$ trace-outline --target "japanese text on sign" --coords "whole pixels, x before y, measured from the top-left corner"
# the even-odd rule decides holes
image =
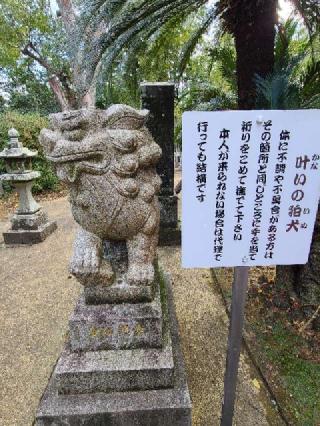
[[[320,192],[320,143],[316,135],[320,134],[320,114],[318,110],[304,110],[302,111],[239,111],[217,112],[189,112],[184,114],[183,121],[183,267],[249,266],[258,265],[291,264],[302,264],[307,262]]]

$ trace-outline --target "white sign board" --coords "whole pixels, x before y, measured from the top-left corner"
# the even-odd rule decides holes
[[[186,112],[183,116],[182,211],[182,262],[184,267],[213,267],[298,264],[307,263],[320,193],[320,110],[278,111],[262,111]]]

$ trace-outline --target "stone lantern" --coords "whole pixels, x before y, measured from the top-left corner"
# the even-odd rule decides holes
[[[56,222],[48,221],[47,215],[39,204],[34,199],[31,192],[33,181],[40,176],[40,172],[32,170],[32,160],[38,153],[22,146],[21,142],[19,142],[19,133],[14,129],[10,129],[8,133],[9,139],[9,144],[4,150],[0,152],[0,159],[3,159],[5,163],[6,173],[0,175],[0,180],[3,181],[11,182],[19,195],[19,206],[15,213],[11,219],[11,229],[3,234],[5,243],[9,245],[20,244],[32,244],[41,242],[57,228]]]

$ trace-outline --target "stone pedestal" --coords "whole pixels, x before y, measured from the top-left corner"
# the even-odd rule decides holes
[[[61,425],[82,425],[86,426],[99,425],[124,426],[191,426],[191,404],[179,341],[178,326],[175,313],[170,279],[166,275],[164,279],[160,278],[160,287],[163,323],[161,347],[148,347],[137,349],[109,350],[76,352],[72,351],[68,342],[55,368],[47,388],[41,400],[36,419],[36,426]]]
[[[68,340],[40,404],[35,423],[41,425],[180,426],[191,426],[191,405],[181,355],[170,282],[162,277],[157,267],[156,254],[160,217],[159,204],[156,198],[159,182],[155,166],[162,152],[145,127],[147,113],[124,105],[114,105],[106,111],[90,110],[69,111],[51,116],[51,126],[59,130],[43,129],[41,139],[48,156],[56,165],[58,174],[68,183],[73,214],[80,227],[75,240],[70,271],[85,288],[70,319]],[[168,223],[174,224],[174,215],[168,215]],[[83,128],[90,131],[88,136],[83,135]],[[84,138],[77,142],[77,136]]]
[[[148,128],[157,144],[162,148],[162,156],[157,166],[157,171],[162,180],[162,186],[159,196],[161,220],[160,224],[159,245],[181,245],[181,232],[178,225],[178,200],[174,193],[174,94],[175,88],[174,84],[168,83],[147,83],[141,84],[141,91],[142,107],[150,111],[147,123]]]
[[[70,341],[72,350],[77,351],[111,350],[122,349],[131,349],[151,347],[161,347],[162,343],[162,313],[159,286],[156,282],[155,298],[152,302],[142,303],[103,304],[93,305],[86,304],[84,298],[80,299],[70,320]]]
[[[6,245],[25,245],[39,243],[43,241],[52,233],[56,230],[57,226],[56,222],[52,221],[48,221],[47,215],[39,205],[38,210],[32,213],[20,213],[16,212],[11,219],[11,229],[3,233],[4,241]]]
[[[21,229],[17,230],[9,230],[3,233],[4,243],[9,246],[16,245],[30,245],[43,242],[43,241],[58,228],[56,222],[47,222],[35,230],[25,230]]]

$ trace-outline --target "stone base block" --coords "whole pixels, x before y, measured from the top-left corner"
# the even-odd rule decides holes
[[[110,304],[90,305],[86,304],[83,297],[81,297],[70,320],[70,337],[71,349],[74,351],[88,351],[109,350],[128,349],[151,348],[159,348],[162,344],[162,313],[160,296],[159,283],[155,282],[155,297],[152,302],[131,304],[127,303],[119,304]]]
[[[30,214],[14,214],[11,219],[11,230],[38,230],[48,222],[48,217],[45,211],[40,208],[37,212]]]
[[[38,229],[36,230],[9,230],[3,233],[4,241],[6,245],[30,245],[42,242],[51,234],[58,228],[56,222],[47,222]]]
[[[101,392],[116,392],[146,390],[168,388],[173,386],[173,377],[174,367],[171,342],[171,338],[163,349],[146,349],[107,351],[86,352],[79,354],[73,352],[69,349],[65,349],[58,362],[55,372],[58,393],[63,394],[77,394]]]
[[[168,304],[168,313],[172,342],[172,349],[174,364],[173,385],[165,389],[160,389],[137,391],[77,394],[62,395],[58,393],[56,370],[52,376],[48,386],[41,400],[36,417],[36,426],[60,426],[64,425],[77,426],[100,426],[104,425],[115,426],[191,426],[191,404],[179,342],[178,327],[175,315],[170,281],[166,277],[165,282]]]
[[[110,286],[101,285],[89,286],[84,287],[84,294],[85,300],[87,304],[130,303],[134,303],[138,302],[141,303],[148,302],[152,301],[154,292],[153,290],[153,286],[146,286],[130,285],[124,281],[116,282]]]

